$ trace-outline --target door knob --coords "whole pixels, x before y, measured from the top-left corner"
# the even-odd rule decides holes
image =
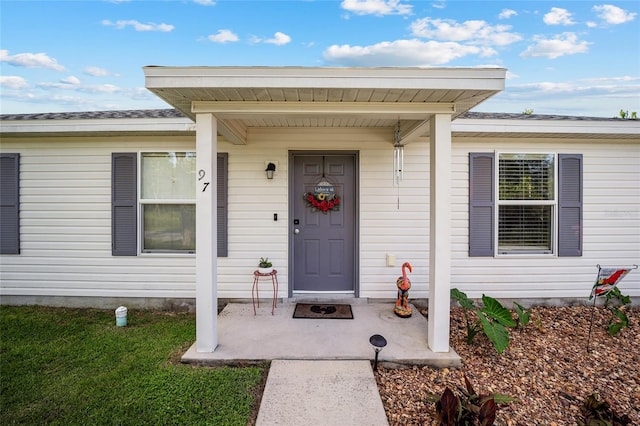
[[[300,230],[297,228],[294,229],[294,234],[296,234],[296,235],[300,233]]]

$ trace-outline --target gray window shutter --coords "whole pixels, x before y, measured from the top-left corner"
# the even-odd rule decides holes
[[[558,203],[559,207],[558,222],[558,256],[582,256],[582,219],[583,209],[582,205],[583,201],[582,158],[582,154],[559,154],[559,160]]]
[[[469,153],[469,257],[494,256],[494,153]]]
[[[19,188],[19,172],[20,154],[14,153],[2,153],[0,156],[0,254],[20,254],[20,247]]]
[[[137,256],[137,250],[137,153],[112,153],[112,256]]]
[[[217,156],[217,247],[218,257],[228,257],[228,233],[227,228],[228,218],[227,216],[228,186],[227,182],[228,178],[228,153],[218,153]]]

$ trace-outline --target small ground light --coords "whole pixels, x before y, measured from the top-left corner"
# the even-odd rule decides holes
[[[387,345],[387,341],[386,340],[382,335],[376,334],[371,336],[369,340],[375,351],[374,370],[377,370],[378,356],[379,352]]]

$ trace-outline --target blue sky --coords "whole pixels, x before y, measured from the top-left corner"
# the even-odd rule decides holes
[[[207,0],[108,0],[60,1],[0,0],[0,113],[22,113],[162,108],[170,107],[145,89],[142,66],[311,66],[502,67],[508,69],[505,91],[477,107],[475,111],[520,113],[529,109],[538,114],[551,114],[614,117],[621,109],[640,112],[640,1],[579,1],[341,0],[275,1]]]

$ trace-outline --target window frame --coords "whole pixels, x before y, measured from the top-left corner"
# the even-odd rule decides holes
[[[559,197],[558,175],[559,169],[559,155],[557,152],[537,151],[494,151],[495,158],[494,175],[494,203],[495,207],[494,212],[494,257],[515,257],[522,256],[549,257],[557,257],[558,234],[559,230],[558,225]],[[500,200],[500,159],[501,155],[553,155],[553,200]],[[550,246],[549,250],[544,249],[518,250],[509,251],[500,249],[500,206],[551,206],[551,211]]]
[[[196,204],[195,193],[193,199],[184,198],[176,199],[145,199],[142,197],[143,173],[143,158],[145,154],[158,153],[179,153],[183,154],[192,153],[195,157],[197,154],[195,150],[186,150],[182,151],[178,150],[142,150],[138,152],[137,176],[137,209],[138,233],[137,237],[138,241],[138,255],[165,255],[178,256],[182,255],[191,256],[195,255],[195,247],[191,250],[179,250],[145,249],[144,244],[144,205],[193,205],[195,209]],[[194,163],[194,177],[195,175],[195,161]],[[196,231],[196,239],[197,237],[197,229]]]

